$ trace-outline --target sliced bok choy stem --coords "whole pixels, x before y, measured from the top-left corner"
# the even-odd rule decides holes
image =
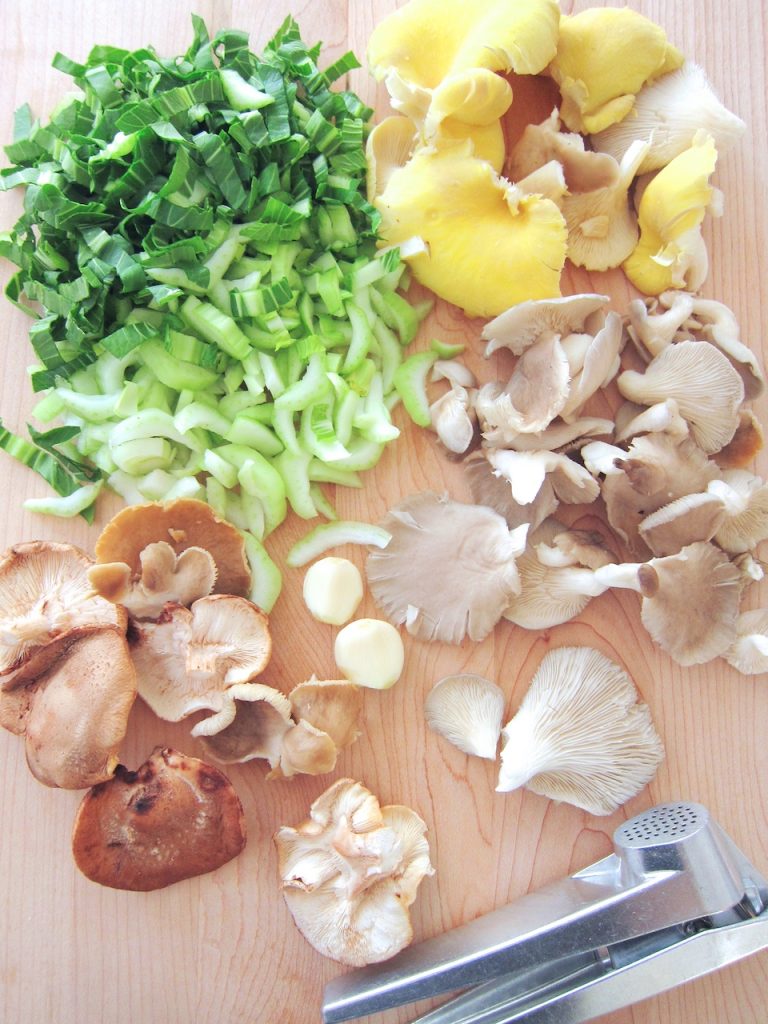
[[[385,548],[392,537],[384,528],[362,522],[340,520],[318,526],[293,546],[287,555],[286,562],[290,567],[300,567],[315,559],[331,548],[346,544],[355,544]]]

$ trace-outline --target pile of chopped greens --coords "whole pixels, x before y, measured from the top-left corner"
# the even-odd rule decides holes
[[[389,415],[399,395],[415,386],[402,355],[426,309],[411,306],[397,290],[406,283],[398,250],[376,252],[377,213],[365,197],[365,141],[371,112],[352,92],[329,87],[359,62],[349,53],[321,72],[318,46],[307,46],[289,17],[259,57],[250,52],[246,33],[226,29],[211,39],[202,20],[193,16],[194,40],[182,58],[163,59],[150,48],[132,51],[97,45],[83,65],[57,54],[53,66],[71,76],[82,93],[65,98],[44,125],[24,106],[16,114],[14,140],[5,150],[14,166],[0,172],[0,188],[24,187],[24,212],[10,233],[0,236],[0,253],[19,267],[7,289],[7,296],[35,319],[29,335],[39,363],[30,370],[33,390],[45,393],[33,412],[42,423],[65,423],[24,440],[0,428],[0,446],[44,476],[61,497],[34,503],[39,510],[92,518],[95,496],[104,481],[130,502],[187,496],[201,498],[253,537],[252,551],[285,518],[288,504],[304,518],[335,515],[318,484],[361,485],[357,472],[374,466],[386,443],[399,434]]]

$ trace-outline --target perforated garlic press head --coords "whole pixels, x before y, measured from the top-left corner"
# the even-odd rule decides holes
[[[459,989],[469,990],[413,1024],[506,1024],[517,1021],[575,1024],[637,1001],[714,970],[768,946],[768,884],[699,803],[676,802],[659,805],[627,821],[614,832],[614,853],[577,873],[443,935],[406,949],[390,961],[335,978],[326,988],[323,1010],[324,1024],[332,1024]]]

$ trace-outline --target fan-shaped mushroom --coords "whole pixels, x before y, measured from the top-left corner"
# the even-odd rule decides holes
[[[381,808],[375,796],[362,785],[349,779],[340,779],[312,803],[308,819],[295,827],[282,826],[275,836],[284,898],[299,930],[318,952],[346,964],[357,966],[386,960],[410,943],[413,935],[408,910],[425,875],[433,874],[423,820],[413,811],[399,804]]]
[[[178,721],[199,709],[222,710],[224,691],[234,684],[250,681],[264,670],[272,653],[266,615],[257,607],[243,597],[220,594],[198,599],[189,610],[180,605],[168,604],[159,620],[133,623],[130,635],[131,651],[137,674],[139,694],[159,717],[172,721]]]
[[[0,686],[5,689],[33,679],[53,664],[72,637],[112,624],[124,633],[128,621],[124,610],[93,594],[87,573],[93,562],[83,551],[69,544],[35,541],[14,545],[0,557]]]
[[[636,95],[631,114],[621,121],[592,136],[591,141],[595,149],[619,160],[634,140],[643,140],[650,146],[638,170],[641,174],[661,168],[689,147],[697,131],[704,129],[713,137],[718,151],[722,153],[742,136],[746,126],[742,120],[723,106],[714,93],[702,68],[687,60],[680,68],[662,76],[644,87]]]
[[[241,804],[232,785],[223,773],[199,760],[166,748],[157,748],[146,762],[135,772],[119,766],[113,779],[94,787],[85,797],[78,811],[73,831],[73,853],[78,868],[91,880],[112,888],[136,891],[151,891],[215,870],[239,854],[246,843],[245,821]]]
[[[463,752],[475,756],[495,760],[505,701],[503,692],[496,684],[481,676],[473,674],[461,674],[448,676],[438,681],[430,691],[425,701],[425,715],[427,723],[431,729],[444,737]]]
[[[686,666],[704,663],[723,653],[733,643],[742,585],[741,574],[724,553],[710,543],[696,542],[685,547],[675,555],[654,559],[642,564],[607,565],[595,571],[598,581],[612,587],[622,587],[635,590],[642,596],[641,618],[651,637],[680,664]]]
[[[610,814],[637,793],[652,779],[664,755],[662,743],[655,730],[648,707],[639,701],[633,681],[620,667],[599,652],[587,647],[565,647],[546,653],[517,713],[502,731],[504,741],[497,791],[506,792],[522,786],[552,799],[565,801],[596,815]]]
[[[156,618],[160,616],[166,603],[172,602],[188,606],[198,599],[211,593],[216,579],[216,565],[210,553],[202,548],[190,547],[177,555],[172,546],[163,540],[149,545],[139,553],[140,573],[135,577],[129,565],[123,562],[99,563],[89,569],[88,578],[95,592],[106,599],[122,605],[136,618]]]
[[[709,495],[721,499],[724,515],[714,536],[718,545],[731,554],[738,554],[751,550],[768,537],[768,485],[761,478],[743,470],[731,470],[722,472],[722,479],[713,481],[708,486]]]
[[[730,647],[722,655],[728,663],[742,673],[752,675],[768,672],[768,609],[756,609],[758,610],[744,612],[736,619],[736,638]]]
[[[237,529],[219,518],[206,503],[192,499],[178,499],[163,503],[153,503],[125,507],[107,524],[95,544],[96,562],[125,562],[136,575],[140,570],[140,554],[150,544],[160,541],[170,544],[177,555],[191,547],[202,548],[210,553],[216,564],[217,574],[214,592],[223,594],[246,595],[250,592],[251,577],[242,536]]]
[[[744,399],[744,387],[740,376],[731,363],[716,347],[706,342],[683,341],[666,348],[654,358],[643,373],[627,370],[619,376],[617,382],[619,390],[624,397],[639,404],[651,405],[672,397],[677,403],[680,414],[689,424],[694,441],[707,453],[717,452],[732,439],[739,421],[739,408]]]
[[[411,496],[389,512],[383,524],[393,537],[385,550],[369,553],[366,567],[369,584],[375,600],[393,623],[406,625],[408,632],[420,639],[460,643],[465,636],[481,641],[490,631],[520,585],[514,559],[524,550],[527,525],[510,532],[503,518],[490,508],[464,504],[426,492]]]
[[[18,682],[11,688],[0,692],[0,724],[10,731],[24,736],[27,760],[31,771],[45,785],[70,789],[86,788],[111,777],[118,763],[118,750],[126,732],[129,714],[136,696],[136,680],[123,631],[114,625],[82,632],[72,631],[58,646],[57,657],[30,682]]]
[[[588,293],[552,299],[531,299],[505,310],[485,325],[482,330],[482,338],[488,342],[484,353],[487,358],[500,348],[508,348],[514,355],[519,355],[544,335],[564,336],[582,329],[590,315],[600,310],[608,301],[609,296]]]

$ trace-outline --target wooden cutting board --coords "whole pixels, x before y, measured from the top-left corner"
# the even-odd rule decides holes
[[[416,940],[436,935],[608,854],[614,828],[627,817],[668,798],[700,800],[761,869],[767,870],[768,679],[739,676],[721,660],[684,670],[653,647],[640,625],[636,595],[618,591],[595,600],[574,623],[542,632],[527,632],[504,622],[486,642],[450,648],[407,641],[404,677],[391,692],[365,694],[363,735],[328,777],[267,784],[261,761],[228,771],[245,807],[250,838],[244,855],[217,872],[150,895],[103,890],[80,876],[70,855],[70,829],[81,794],[45,789],[30,776],[18,738],[0,734],[0,1019],[6,1024],[308,1024],[319,1021],[322,986],[342,968],[316,954],[296,930],[279,892],[272,836],[279,825],[299,822],[316,796],[336,777],[362,780],[385,803],[406,803],[426,819],[436,875],[424,881],[412,913]],[[425,729],[422,708],[427,689],[445,673],[472,670],[499,681],[511,712],[519,703],[544,652],[568,644],[594,645],[629,669],[665,740],[667,757],[652,785],[611,818],[597,818],[526,792],[495,794],[496,766],[465,756]],[[768,178],[764,5],[749,1],[632,0],[631,6],[659,22],[682,50],[705,67],[719,94],[750,126],[742,145],[720,160],[715,182],[725,194],[725,214],[705,228],[712,266],[704,292],[734,308],[747,343],[760,352],[768,322],[768,229],[764,204]],[[181,53],[191,37],[188,6],[180,2],[6,0],[0,42],[0,139],[10,140],[13,110],[25,101],[45,115],[69,85],[49,64],[56,50],[81,60],[96,42],[134,48],[150,42],[164,54]],[[298,18],[306,40],[324,40],[328,62],[352,46],[362,58],[372,27],[398,5],[394,0],[289,0],[285,3],[201,0],[193,6],[213,31],[230,25],[250,31],[253,48],[261,47],[289,11]],[[761,1024],[767,1019],[768,955],[763,955],[606,1019],[614,1024],[706,1021],[710,1024]],[[359,491],[330,493],[343,517],[376,520],[401,497],[423,488],[467,495],[460,471],[439,452],[432,436],[414,427],[398,412],[402,435]],[[301,571],[292,570],[271,620],[276,652],[264,680],[286,690],[311,674],[333,677],[333,629],[312,622],[301,603]],[[68,540],[91,550],[98,529],[120,503],[107,502],[95,527],[43,518],[22,510],[24,498],[45,493],[43,481],[2,455],[0,462],[0,548],[33,537]],[[28,321],[6,302],[0,304],[0,410],[8,427],[22,431],[33,401],[25,375]],[[159,743],[201,754],[186,724],[164,724],[137,701],[122,757],[133,768]],[[480,358],[479,325],[440,305],[422,335],[466,340],[474,354],[468,359],[485,380],[495,369]],[[629,292],[619,273],[604,277],[570,274],[565,290],[608,290],[621,310]],[[362,69],[351,75],[351,85],[384,115],[387,99]],[[291,519],[269,543],[277,559],[307,527]],[[0,196],[0,228],[16,219],[17,196]],[[375,1017],[376,1024],[407,1022],[414,1014],[408,1008]],[[767,603],[768,586],[753,587],[745,597],[749,608]],[[600,521],[588,508],[570,517],[590,528]],[[569,14],[589,4],[569,1],[562,5]],[[766,400],[756,410],[768,424]],[[377,614],[368,598],[361,612]]]

